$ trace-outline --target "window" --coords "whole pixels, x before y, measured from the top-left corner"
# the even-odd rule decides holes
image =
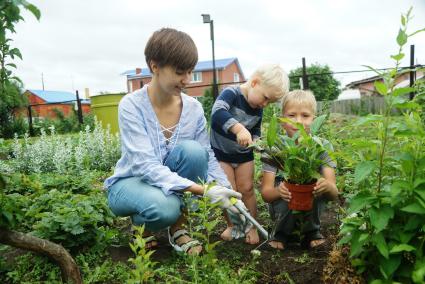
[[[202,72],[193,72],[192,74],[192,78],[191,82],[202,82]]]
[[[239,82],[240,80],[239,74],[238,73],[234,73],[233,76],[233,82]]]
[[[128,81],[128,90],[130,94],[133,90],[132,85],[132,81]]]

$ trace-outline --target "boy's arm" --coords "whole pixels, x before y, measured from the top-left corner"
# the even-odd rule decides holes
[[[263,171],[263,176],[261,186],[261,195],[264,201],[268,203],[270,203],[280,198],[280,195],[278,191],[275,187],[274,185],[275,181],[275,173],[271,172]]]
[[[319,196],[323,194],[324,194],[331,200],[336,200],[338,196],[338,190],[336,184],[336,180],[335,171],[333,168],[329,167],[324,167],[322,170],[322,178],[320,178],[317,182],[315,187],[313,191],[314,196]]]

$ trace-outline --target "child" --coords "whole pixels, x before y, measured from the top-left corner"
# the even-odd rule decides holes
[[[212,109],[211,126],[211,144],[216,157],[227,176],[233,188],[242,194],[242,200],[245,204],[253,217],[255,218],[257,214],[256,201],[253,185],[254,172],[253,151],[248,147],[253,141],[260,137],[262,114],[262,109],[270,103],[275,102],[286,94],[289,88],[289,80],[287,75],[279,65],[275,64],[265,65],[257,69],[247,82],[237,87],[231,87],[224,89],[216,101]],[[225,231],[221,234],[221,238],[225,240],[230,240],[234,238],[238,238],[240,235],[230,221],[226,216],[228,226]],[[257,244],[260,240],[257,232],[253,227],[246,233],[246,242],[250,244]]]
[[[283,250],[287,243],[289,238],[295,227],[295,218],[292,213],[288,208],[288,203],[291,198],[291,194],[281,181],[276,181],[277,168],[267,163],[263,163],[263,178],[261,188],[261,193],[263,200],[269,204],[269,208],[272,219],[276,221],[276,227],[274,231],[273,241],[268,242],[270,246],[276,249]],[[327,152],[322,157],[323,163],[320,169],[322,177],[316,183],[313,193],[314,198],[312,211],[306,212],[305,218],[306,222],[302,229],[303,239],[302,244],[308,248],[316,248],[326,242],[320,231],[320,215],[324,207],[326,200],[336,200],[338,193],[334,168],[337,166],[330,158]],[[282,100],[282,113],[284,117],[289,118],[296,122],[302,123],[307,132],[314,119],[316,111],[316,99],[311,91],[295,90],[284,96]],[[293,125],[285,122],[282,126],[288,136],[292,137],[298,129]],[[324,145],[329,144],[327,140],[321,139]]]
[[[144,225],[149,232],[154,232],[168,228],[170,243],[175,250],[193,255],[201,252],[202,248],[200,242],[191,238],[184,226],[187,221],[183,209],[182,195],[185,190],[197,195],[204,195],[204,187],[200,180],[204,182],[216,181],[217,185],[211,187],[205,194],[213,202],[220,202],[223,209],[232,207],[230,197],[241,198],[240,194],[232,190],[229,182],[211,150],[204,114],[201,104],[193,98],[182,93],[182,89],[191,81],[191,73],[198,59],[197,49],[191,37],[185,33],[171,28],[163,28],[153,33],[145,48],[146,62],[152,74],[152,81],[141,89],[123,97],[119,105],[119,120],[122,156],[117,163],[113,175],[107,179],[104,184],[108,194],[108,203],[113,213],[119,216],[130,216],[133,224]],[[156,238],[146,235],[147,247],[153,248],[158,245]]]

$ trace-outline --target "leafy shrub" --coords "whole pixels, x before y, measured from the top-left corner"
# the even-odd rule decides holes
[[[40,139],[31,139],[27,134],[22,141],[15,137],[13,145],[13,155],[9,161],[12,170],[25,173],[42,173],[51,172],[63,174],[77,174],[84,170],[104,170],[108,171],[114,166],[120,155],[120,143],[118,135],[112,135],[109,130],[105,130],[101,127],[100,122],[96,122],[93,131],[87,126],[85,130],[79,132],[78,137],[57,135],[54,128],[50,128],[50,136],[42,129]]]
[[[34,234],[39,237],[48,239],[61,244],[66,247],[74,247],[88,245],[99,242],[104,230],[112,223],[113,215],[106,203],[103,192],[92,193],[91,195],[73,194],[69,192],[60,192],[54,189],[46,193],[41,195],[33,201],[33,204],[26,213],[26,217],[33,223]]]
[[[356,149],[359,160],[355,165],[354,182],[358,190],[349,201],[348,216],[343,220],[340,244],[350,244],[351,250],[350,255],[352,263],[361,273],[365,273],[369,281],[376,280],[375,283],[379,283],[395,281],[403,283],[423,283],[425,276],[425,258],[424,254],[425,228],[423,222],[425,215],[425,127],[419,113],[421,106],[415,101],[409,101],[407,94],[415,90],[409,87],[395,88],[395,79],[399,74],[400,61],[404,56],[402,50],[409,37],[425,29],[409,34],[407,32],[407,24],[411,18],[411,10],[401,17],[401,26],[397,38],[399,49],[398,54],[391,56],[396,62],[396,67],[385,74],[370,68],[383,78],[383,82],[375,81],[375,88],[385,99],[385,111],[383,115],[369,115],[358,120],[354,126],[365,126],[375,130],[376,137],[366,141],[362,138],[349,141]],[[394,107],[404,114],[400,120],[391,119],[391,112]]]

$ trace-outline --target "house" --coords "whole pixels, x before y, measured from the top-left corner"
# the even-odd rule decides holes
[[[46,118],[47,117],[52,118],[56,117],[54,109],[60,110],[65,116],[70,115],[75,107],[76,101],[76,94],[70,92],[62,91],[50,91],[29,89],[24,92],[24,96],[27,96],[29,105],[32,105],[31,109],[34,116]],[[82,109],[83,114],[90,112],[90,100],[85,99],[81,99],[81,103]]]
[[[374,85],[375,81],[382,81],[382,78],[379,76],[375,76],[352,82],[346,85],[346,89],[358,89],[361,96],[379,96],[379,93],[375,89]],[[396,78],[396,87],[404,87],[409,86],[410,78],[410,74],[411,73],[407,72],[400,75]],[[424,78],[424,71],[419,69],[416,73],[416,80]]]
[[[201,61],[196,64],[192,74],[192,79],[189,85],[186,87],[185,91],[189,96],[198,97],[203,95],[205,90],[211,87],[213,82],[213,61]],[[215,60],[215,64],[217,77],[217,82],[219,85],[219,91],[227,85],[246,81],[245,77],[239,63],[238,58],[228,58],[226,59],[219,59]],[[137,68],[135,69],[124,72],[120,75],[125,75],[127,79],[127,88],[128,92],[132,92],[143,87],[146,84],[151,81],[152,75],[148,68]]]

